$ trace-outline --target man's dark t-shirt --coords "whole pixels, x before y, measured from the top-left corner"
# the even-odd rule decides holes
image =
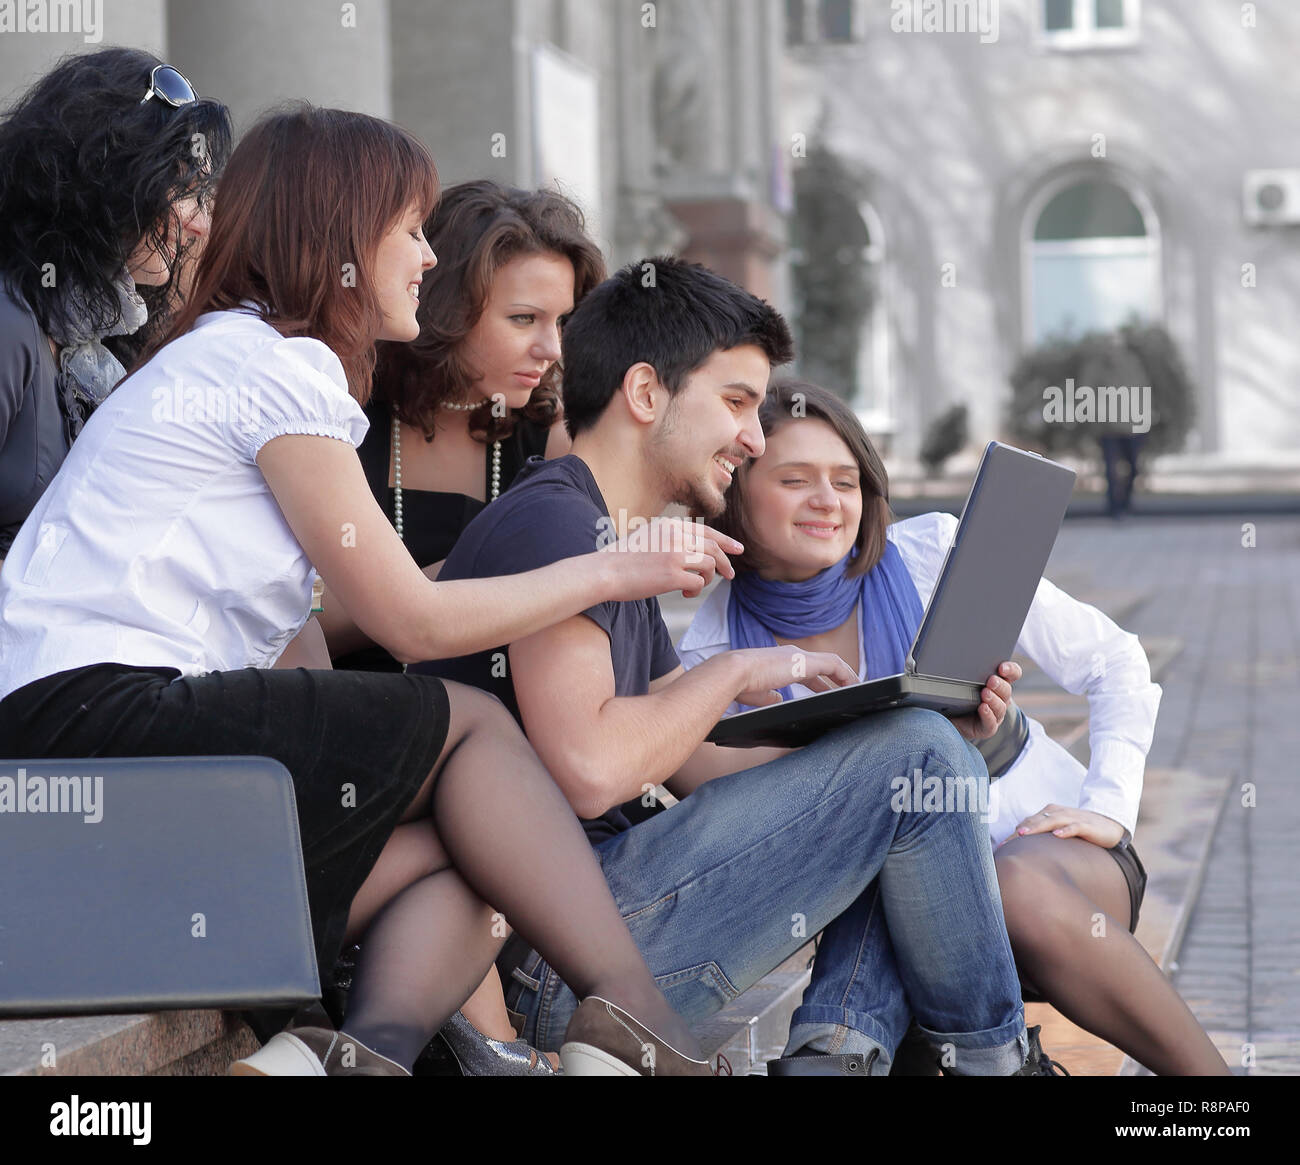
[[[445,580],[501,576],[536,569],[568,557],[589,553],[612,540],[614,527],[594,477],[582,459],[572,455],[548,462],[534,456],[525,465],[511,486],[464,529],[438,575]],[[608,634],[616,697],[646,695],[650,682],[674,670],[680,664],[655,598],[633,602],[605,602],[583,612]],[[507,663],[506,645],[473,655],[415,665],[411,669],[472,685],[496,694],[518,720],[519,714]],[[629,827],[626,817],[617,809],[583,825],[594,845]],[[563,672],[557,668],[554,683],[564,684]]]

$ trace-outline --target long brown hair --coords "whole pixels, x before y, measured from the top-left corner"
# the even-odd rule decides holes
[[[846,444],[859,468],[863,505],[856,545],[857,554],[846,570],[847,577],[859,576],[873,568],[884,554],[887,527],[893,519],[888,499],[888,477],[882,462],[853,411],[840,397],[825,388],[798,379],[784,378],[772,383],[759,410],[760,422],[765,438],[770,437],[787,424],[805,418],[820,419],[829,425]],[[737,472],[727,492],[725,512],[716,527],[749,547],[752,540],[746,519],[745,480],[749,466],[747,462]],[[759,569],[759,564],[748,549],[742,554],[731,559],[737,571]]]
[[[605,277],[605,264],[597,245],[586,235],[581,210],[569,199],[553,191],[528,191],[478,179],[448,188],[425,225],[425,234],[438,259],[437,266],[424,274],[417,313],[421,335],[410,343],[381,343],[376,372],[376,396],[391,402],[398,418],[432,437],[441,403],[461,400],[481,374],[466,362],[463,342],[484,313],[498,268],[520,255],[553,253],[569,259],[574,269],[574,306]],[[546,372],[523,409],[495,417],[487,399],[470,414],[470,433],[480,440],[496,440],[512,433],[517,412],[548,428],[558,416],[560,366],[558,361]]]
[[[326,343],[342,361],[352,395],[364,404],[370,395],[376,340],[384,321],[372,270],[380,240],[413,204],[426,217],[437,199],[438,181],[433,159],[417,139],[394,124],[356,112],[317,108],[303,103],[265,116],[247,132],[230,157],[217,193],[210,234],[199,264],[192,293],[157,347],[186,332],[202,312],[234,309],[251,300],[261,317],[286,336],[311,336]]]

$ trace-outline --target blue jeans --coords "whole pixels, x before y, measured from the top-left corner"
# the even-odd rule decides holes
[[[787,1054],[807,1045],[828,1052],[879,1053],[872,1071],[885,1075],[913,1014],[943,1064],[959,1074],[1009,1074],[1022,1065],[1026,1048],[1020,989],[1005,929],[986,823],[977,806],[925,808],[897,796],[901,780],[932,789],[987,786],[985,764],[945,717],[922,709],[903,709],[864,718],[778,760],[705,783],[682,802],[596,847],[606,878],[627,925],[669,1002],[691,1023],[711,1015],[824,930],[809,988],[793,1018]],[[558,1050],[578,1000],[535,951],[505,984],[507,1006],[524,1018],[523,1036],[540,1049]]]

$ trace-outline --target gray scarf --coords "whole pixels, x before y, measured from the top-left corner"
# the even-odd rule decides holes
[[[94,332],[84,322],[91,314],[85,310],[85,298],[79,289],[73,289],[63,334],[51,330],[51,337],[60,348],[60,381],[66,399],[75,397],[89,405],[89,412],[104,400],[125,374],[123,366],[101,342],[104,336],[134,334],[147,320],[147,308],[131,276],[124,268],[113,282],[120,308],[120,320],[105,332]]]

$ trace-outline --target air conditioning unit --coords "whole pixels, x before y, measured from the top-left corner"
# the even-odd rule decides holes
[[[1243,186],[1243,211],[1247,224],[1262,226],[1300,224],[1300,170],[1258,170],[1245,172]]]

